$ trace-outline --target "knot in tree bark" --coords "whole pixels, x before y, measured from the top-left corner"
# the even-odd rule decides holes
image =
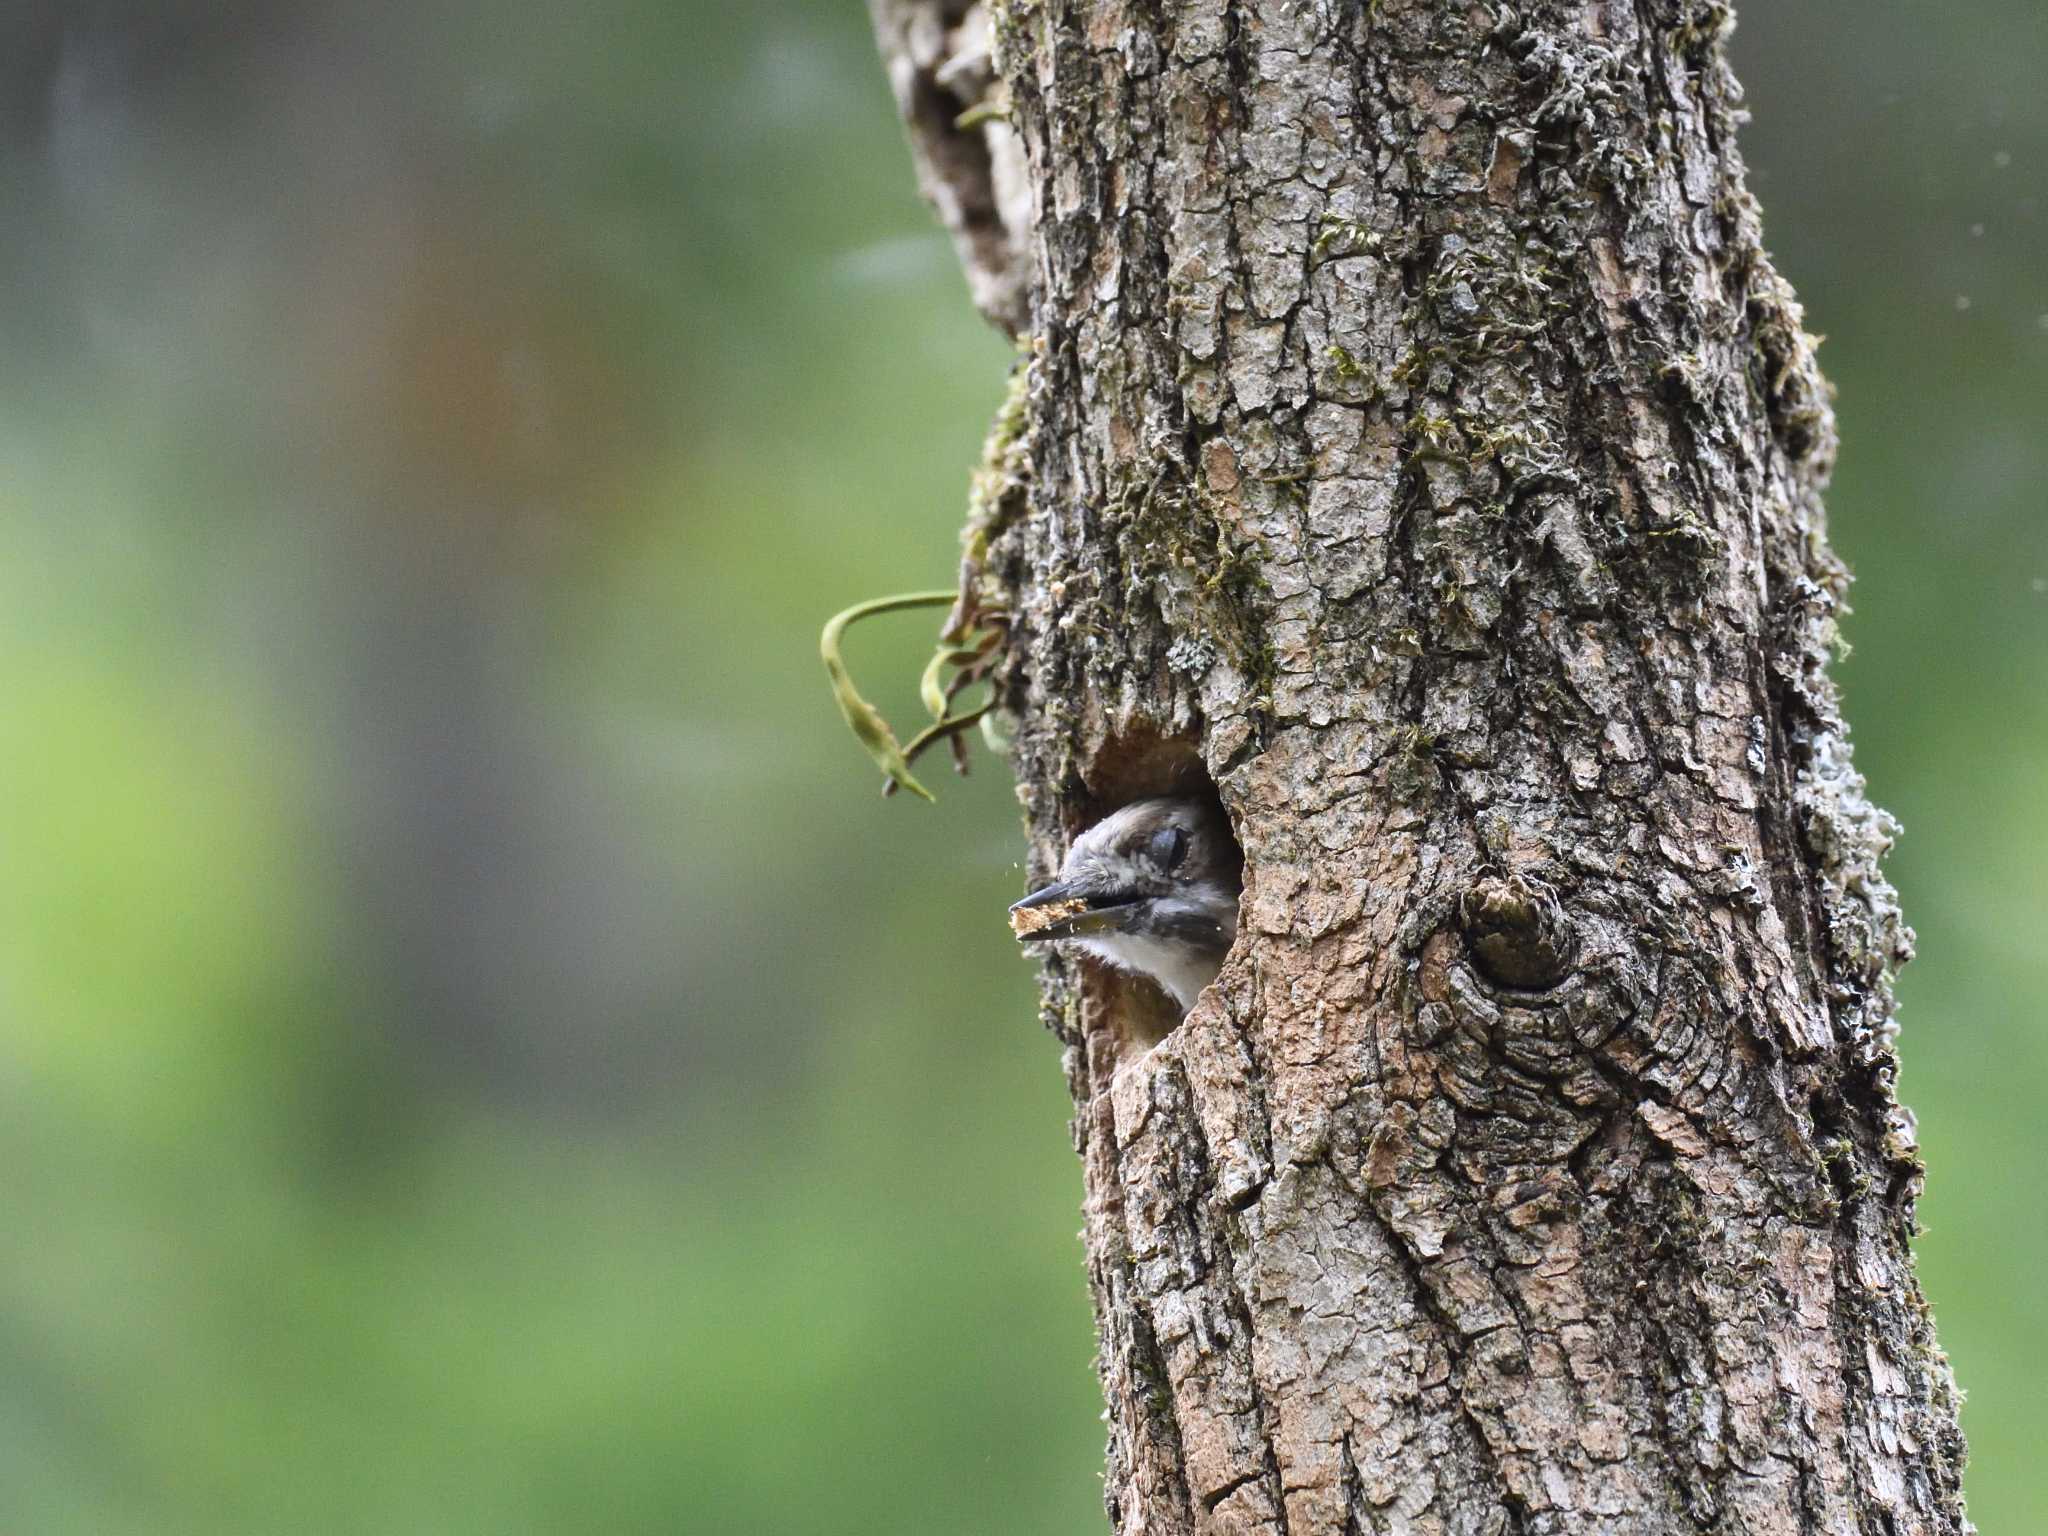
[[[1544,885],[1518,877],[1486,875],[1474,883],[1460,901],[1460,918],[1474,966],[1489,982],[1515,991],[1547,991],[1559,985],[1571,971],[1574,948],[1570,926],[1554,894]]]

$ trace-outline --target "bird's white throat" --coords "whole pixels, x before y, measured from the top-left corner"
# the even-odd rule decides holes
[[[1189,1010],[1204,987],[1214,980],[1220,970],[1220,959],[1206,959],[1183,945],[1139,933],[1109,932],[1074,940],[1076,946],[1121,969],[1152,977],[1172,995],[1183,1011]]]

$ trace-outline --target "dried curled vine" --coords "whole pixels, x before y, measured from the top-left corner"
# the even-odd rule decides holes
[[[955,713],[955,702],[965,690],[986,681],[1001,655],[1005,626],[1002,614],[984,612],[954,591],[942,590],[891,595],[857,604],[831,617],[821,633],[820,652],[843,718],[884,774],[884,795],[903,787],[928,802],[936,798],[915,776],[910,767],[923,752],[942,739],[948,743],[956,771],[965,776],[969,766],[964,733],[989,715],[993,697],[970,709]],[[858,692],[842,657],[842,638],[851,624],[876,615],[930,607],[947,607],[952,610],[936,651],[920,676],[920,697],[932,716],[932,722],[902,745],[881,713]]]
[[[834,616],[825,626],[819,648],[843,717],[884,775],[884,795],[904,787],[927,802],[936,798],[913,775],[910,765],[938,740],[947,740],[957,773],[968,773],[965,731],[979,722],[992,750],[1003,751],[1007,746],[995,730],[993,674],[1003,658],[1010,629],[1003,587],[988,575],[992,547],[1021,511],[1028,464],[1027,442],[1031,344],[1022,348],[1026,361],[1013,369],[971,483],[957,589],[896,594],[855,605]],[[842,637],[851,624],[876,615],[929,607],[949,608],[936,651],[920,676],[920,696],[933,722],[901,745],[883,716],[855,688],[841,655]],[[956,700],[969,688],[991,683],[990,694],[975,708],[955,712]]]

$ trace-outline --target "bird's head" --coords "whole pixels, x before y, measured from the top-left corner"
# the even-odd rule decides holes
[[[1156,979],[1186,1009],[1217,972],[1235,936],[1242,859],[1218,808],[1206,801],[1156,797],[1126,805],[1083,833],[1071,847],[1057,879],[1011,907],[1013,925],[1024,943],[1069,940],[1091,955]]]

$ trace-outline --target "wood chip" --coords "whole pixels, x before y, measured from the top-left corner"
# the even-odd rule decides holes
[[[1010,911],[1009,918],[1014,934],[1020,938],[1027,937],[1088,909],[1086,901],[1077,897],[1040,906],[1019,908]]]

